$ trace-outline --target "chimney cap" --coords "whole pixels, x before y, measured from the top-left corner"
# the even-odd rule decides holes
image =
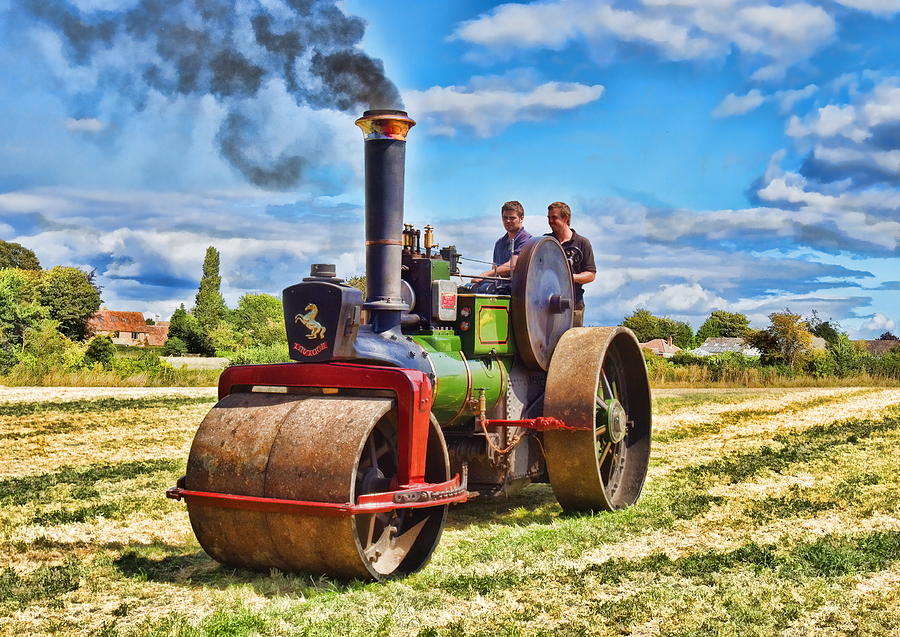
[[[362,130],[365,141],[378,140],[387,140],[406,141],[406,137],[409,131],[416,124],[405,111],[389,109],[379,109],[377,110],[368,110],[354,123]]]

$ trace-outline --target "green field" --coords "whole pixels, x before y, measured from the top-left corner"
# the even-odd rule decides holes
[[[649,480],[639,504],[627,511],[593,516],[563,516],[548,485],[533,485],[517,497],[476,501],[452,508],[444,535],[431,563],[420,573],[403,580],[380,584],[228,569],[210,560],[194,541],[183,504],[165,499],[162,492],[182,474],[193,432],[215,398],[213,389],[25,390],[0,388],[0,634],[7,635],[524,635],[900,635],[900,389],[870,388],[739,390],[661,390],[654,395],[655,440]]]

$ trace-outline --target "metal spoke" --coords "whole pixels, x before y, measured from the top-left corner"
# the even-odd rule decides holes
[[[378,459],[374,437],[375,439],[374,432],[369,438],[370,460],[372,468],[378,469]]]
[[[605,368],[601,372],[601,376],[607,393],[609,398],[614,398],[613,392],[608,379],[606,375]]]
[[[373,514],[369,516],[368,527],[366,536],[366,540],[363,546],[365,548],[369,546],[373,543],[374,537],[374,533],[377,516]]]
[[[601,408],[605,411],[608,411],[608,407],[605,400],[600,396],[596,396],[596,402],[597,406]]]
[[[613,445],[611,442],[607,442],[605,447],[598,459],[597,463],[599,468],[602,466],[605,460],[608,453]]]

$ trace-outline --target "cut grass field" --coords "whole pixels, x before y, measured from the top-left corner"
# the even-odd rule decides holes
[[[214,389],[56,390],[0,389],[0,634],[120,635],[124,636],[275,635],[900,635],[900,388],[859,388],[702,391],[662,390],[654,394],[655,441],[647,487],[637,506],[613,514],[563,516],[548,485],[533,485],[514,498],[477,500],[451,509],[445,534],[429,566],[405,580],[376,584],[227,569],[210,560],[194,541],[183,504],[164,499],[163,493],[182,473],[193,432],[214,400]]]

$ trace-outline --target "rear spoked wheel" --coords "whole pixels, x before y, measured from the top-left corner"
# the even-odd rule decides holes
[[[559,503],[566,511],[615,510],[635,504],[641,492],[648,466],[651,434],[651,409],[649,385],[644,360],[636,339],[630,331],[623,327],[571,328],[559,341],[549,368],[544,403],[544,415],[558,417],[576,430],[559,430],[544,432],[544,448],[550,482]]]

